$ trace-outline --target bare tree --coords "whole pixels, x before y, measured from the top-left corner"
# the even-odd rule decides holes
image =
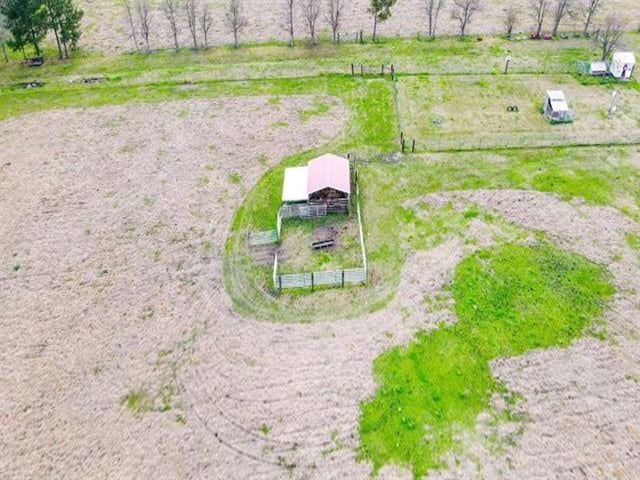
[[[444,6],[446,0],[424,0],[424,2],[426,9],[428,24],[428,38],[433,40],[436,36],[436,30],[439,13]]]
[[[536,27],[536,31],[535,36],[540,37],[544,20],[548,11],[549,4],[549,0],[529,0],[529,7],[531,15],[535,21]]]
[[[328,4],[327,19],[331,27],[332,31],[332,39],[333,43],[337,43],[339,40],[339,28],[341,20],[342,14],[343,4],[342,0],[328,0]]]
[[[294,0],[284,0],[285,8],[285,15],[284,28],[287,32],[289,36],[288,46],[293,47],[295,43],[294,28],[294,7],[295,3]]]
[[[561,22],[564,17],[570,12],[572,5],[572,0],[556,0],[556,3],[554,11],[554,19],[552,33],[553,36],[557,35],[558,30]]]
[[[124,6],[126,11],[129,24],[131,31],[131,37],[133,38],[136,50],[139,50],[139,46],[136,29],[133,16],[134,7],[129,0],[124,0]]]
[[[238,37],[243,28],[249,24],[243,14],[241,0],[229,0],[228,10],[226,16],[229,28],[234,38],[234,48],[238,48],[239,44]]]
[[[464,38],[467,27],[470,23],[475,13],[479,10],[480,4],[480,0],[453,0],[453,7],[451,13],[452,18],[458,22],[460,31],[460,36]]]
[[[170,26],[171,31],[173,38],[176,51],[179,51],[178,30],[177,18],[178,8],[178,0],[164,0],[162,6],[162,10]]]
[[[589,29],[593,21],[594,17],[601,7],[605,0],[587,0],[585,5],[583,7],[584,20],[584,24],[583,35],[588,37],[589,33]]]
[[[196,0],[183,0],[183,8],[185,12],[187,19],[188,26],[190,31],[193,43],[193,47],[196,51],[198,49],[197,38],[197,9]]]
[[[140,33],[145,43],[147,51],[150,50],[149,39],[152,21],[151,8],[148,0],[137,0],[136,11],[137,11]]]
[[[606,19],[603,27],[598,32],[595,38],[595,42],[601,49],[602,54],[600,58],[604,61],[611,55],[616,48],[620,39],[624,32],[624,25],[616,15],[609,15]]]
[[[514,28],[518,20],[518,10],[510,3],[505,10],[505,15],[504,22],[506,33],[507,38],[511,38]]]
[[[208,34],[213,23],[213,19],[209,3],[205,1],[200,18],[200,27],[203,33],[204,39],[204,48],[208,50]]]
[[[318,19],[320,15],[320,0],[300,0],[304,22],[307,27],[309,34],[309,43],[311,47],[316,45],[315,35],[316,37],[316,24]]]

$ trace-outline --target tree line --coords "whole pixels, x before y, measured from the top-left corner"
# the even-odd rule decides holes
[[[222,22],[233,39],[233,47],[239,47],[241,34],[249,24],[244,11],[244,0],[227,0],[226,10],[221,18],[215,18],[209,0],[122,0],[131,37],[137,50],[151,50],[150,38],[158,17],[169,26],[174,48],[179,51],[184,25],[188,28],[189,46],[194,49],[208,48],[210,32],[214,22]],[[14,50],[24,50],[26,46],[32,45],[37,56],[41,55],[40,44],[49,32],[53,32],[58,49],[58,58],[68,58],[70,49],[75,48],[80,37],[80,21],[84,13],[70,0],[0,0],[0,44],[7,61],[5,44]],[[624,30],[624,25],[615,14],[609,14],[603,24],[596,24],[595,20],[609,0],[526,0],[526,8],[522,9],[508,2],[503,10],[505,35],[511,37],[515,29],[522,25],[533,28],[532,37],[541,38],[544,24],[550,22],[552,36],[557,35],[563,22],[570,18],[580,22],[583,35],[592,36],[602,49],[602,55],[605,59],[616,46]],[[317,33],[322,21],[330,28],[333,43],[340,42],[344,7],[347,0],[278,0],[281,5],[282,29],[287,32],[289,46],[295,46],[300,27],[310,47],[317,44]],[[442,15],[448,13],[457,26],[459,36],[464,37],[487,0],[423,0],[426,37],[431,40],[436,38]],[[368,12],[372,22],[372,41],[377,41],[379,24],[391,18],[397,0],[369,0]]]
[[[41,44],[47,35],[52,32],[56,42],[59,58],[69,58],[70,51],[76,48],[81,35],[80,22],[83,16],[83,11],[76,6],[73,0],[0,0],[0,42],[5,60],[8,61],[5,45],[15,51],[22,51],[26,59],[25,47],[32,46],[37,57],[41,56]]]
[[[179,49],[180,29],[187,24],[193,49],[208,48],[208,36],[214,21],[223,22],[233,38],[233,46],[238,47],[241,33],[249,24],[243,10],[243,0],[229,0],[224,18],[214,20],[211,7],[207,0],[162,0],[158,8],[152,8],[149,0],[123,0],[131,36],[137,49],[150,49],[149,36],[153,18],[159,13],[169,25],[175,49]],[[545,22],[551,21],[550,35],[556,36],[563,22],[569,18],[582,24],[581,28],[584,35],[589,36],[598,30],[604,30],[614,24],[624,27],[615,15],[610,15],[604,25],[595,25],[595,19],[608,0],[526,0],[526,9],[521,8],[508,2],[503,11],[505,32],[509,38],[520,23],[533,28],[533,37],[540,38]],[[347,0],[280,0],[282,29],[286,32],[289,46],[294,46],[301,30],[310,46],[317,44],[317,34],[322,21],[330,28],[333,42],[340,42],[344,7]],[[447,12],[455,24],[461,37],[466,36],[471,25],[487,0],[422,0],[426,20],[425,31],[428,39],[435,39],[442,16]],[[370,0],[367,11],[372,21],[372,41],[377,41],[379,25],[391,17],[397,0]]]

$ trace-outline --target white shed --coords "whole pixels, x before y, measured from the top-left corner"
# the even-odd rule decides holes
[[[567,123],[572,121],[573,119],[571,114],[563,91],[559,90],[548,90],[546,93],[544,103],[544,114],[545,118],[553,123]]]
[[[613,56],[609,69],[612,76],[620,80],[631,80],[636,63],[635,55],[631,52],[616,52]]]
[[[602,61],[594,61],[589,63],[589,74],[593,76],[603,76],[607,75],[607,66],[606,62]]]

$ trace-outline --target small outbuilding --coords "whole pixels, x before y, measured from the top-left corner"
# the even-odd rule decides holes
[[[630,80],[632,77],[636,63],[635,55],[631,52],[615,52],[613,56],[609,69],[611,75],[618,80]]]
[[[606,62],[602,61],[593,61],[589,63],[589,74],[593,76],[606,76],[608,72],[607,66]]]
[[[347,213],[351,190],[351,177],[349,160],[333,154],[326,154],[310,161],[306,167],[287,168],[285,171],[282,198],[282,203],[293,207],[297,204],[318,205],[326,206],[326,211],[333,213]]]
[[[549,121],[553,123],[569,123],[573,121],[573,118],[569,109],[565,94],[560,90],[548,90],[546,93],[544,103],[544,117]]]

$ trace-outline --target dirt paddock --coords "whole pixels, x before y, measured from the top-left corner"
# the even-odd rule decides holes
[[[455,321],[450,306],[427,313],[421,300],[437,293],[450,279],[456,263],[474,247],[454,239],[432,250],[414,255],[406,265],[401,294],[383,311],[354,320],[305,325],[261,323],[236,316],[223,287],[221,253],[234,209],[270,164],[291,153],[323,143],[342,129],[342,106],[302,123],[296,111],[311,104],[313,98],[290,98],[275,106],[258,97],[47,112],[0,123],[0,146],[5,155],[0,166],[0,296],[4,310],[0,326],[0,419],[0,471],[9,478],[287,478],[369,478],[369,465],[355,462],[359,402],[373,393],[372,361],[391,345],[407,343],[418,329],[430,329],[443,319]],[[539,351],[492,365],[496,377],[523,395],[522,408],[530,416],[521,439],[505,451],[489,454],[482,444],[483,424],[467,438],[469,455],[437,478],[475,478],[477,465],[487,477],[520,478],[632,477],[640,468],[639,300],[639,266],[625,242],[625,234],[640,228],[615,210],[566,203],[547,193],[486,191],[429,196],[427,202],[473,202],[527,229],[544,231],[561,246],[608,265],[619,290],[605,316],[613,341],[580,340],[567,349]],[[154,399],[153,409],[137,416],[121,403],[126,394],[143,389]],[[407,474],[397,469],[385,469],[381,476],[391,478]],[[65,124],[64,134],[56,135],[47,125]],[[166,397],[171,408],[161,412]]]

